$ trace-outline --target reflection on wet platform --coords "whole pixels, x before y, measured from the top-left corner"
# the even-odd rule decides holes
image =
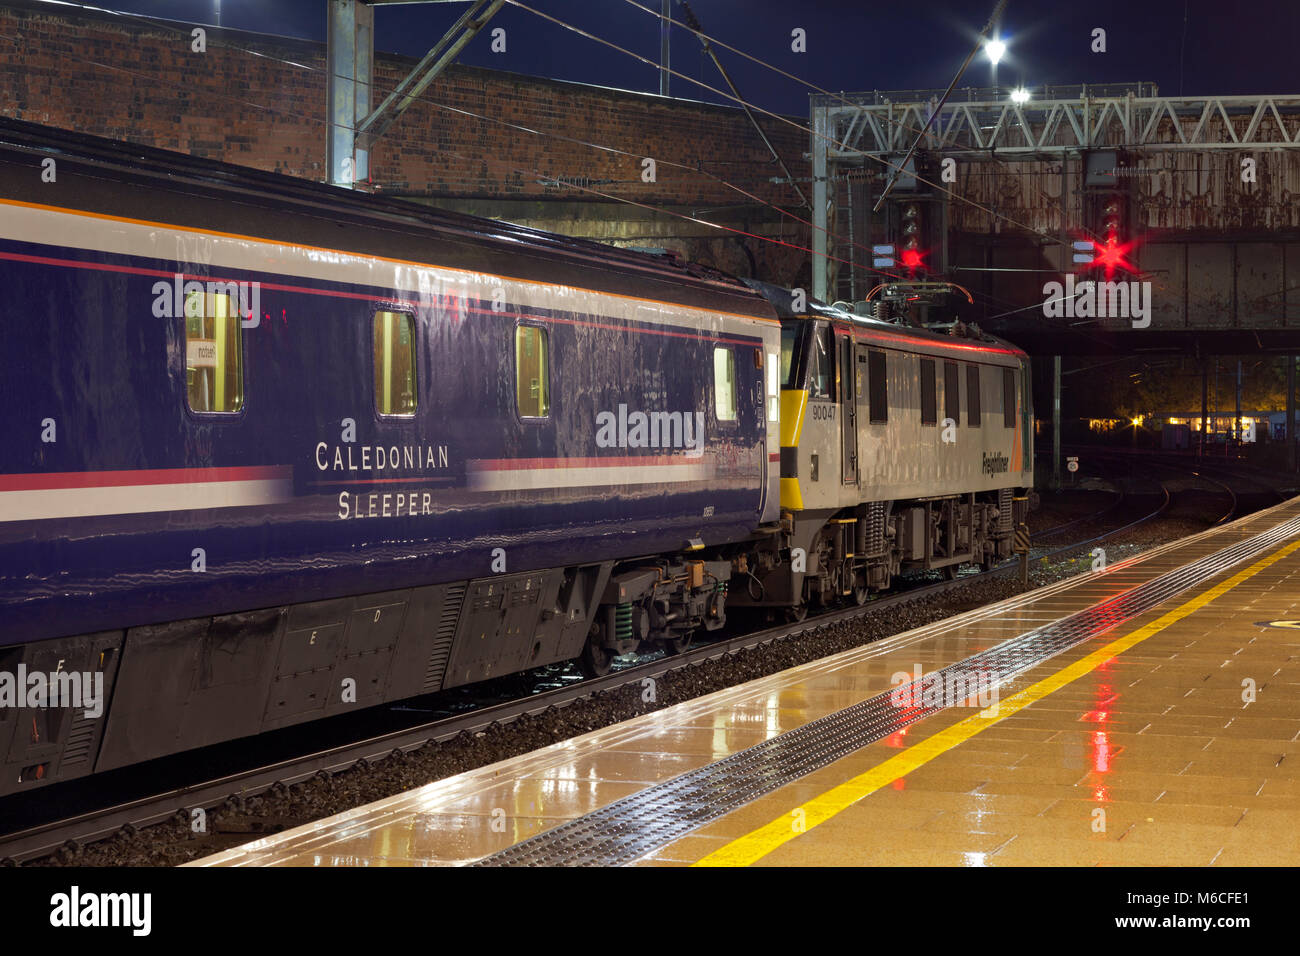
[[[1300,618],[1300,551],[1266,564],[1254,558],[1032,668],[997,688],[1004,704],[1038,686],[1032,701],[969,730],[973,707],[950,707],[800,777],[643,856],[645,865],[728,861],[736,845],[761,846],[755,834],[789,820],[791,833],[738,860],[759,865],[1149,865],[1300,863],[1294,832],[1300,824],[1300,631],[1257,626],[1255,621]],[[899,674],[929,673],[1116,595],[1297,515],[1300,501],[1295,501],[1116,566],[657,712],[198,861],[208,865],[407,865],[468,863],[892,689]],[[1234,585],[1176,619],[1163,616],[1226,580]],[[892,757],[924,753],[896,778],[881,770]],[[1135,633],[1140,640],[1089,665],[1089,655]],[[798,827],[801,812],[816,825]]]

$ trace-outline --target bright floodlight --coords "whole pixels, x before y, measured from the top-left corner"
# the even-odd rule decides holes
[[[1026,103],[1030,98],[1030,94],[1028,90],[1022,87],[1019,87],[1011,92],[1010,97],[1013,102],[1018,103]]]
[[[991,62],[996,65],[1006,51],[1006,45],[999,39],[990,40],[986,45],[986,52]]]

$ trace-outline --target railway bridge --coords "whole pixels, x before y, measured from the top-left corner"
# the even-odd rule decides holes
[[[1178,355],[1200,364],[1202,436],[1207,433],[1209,357],[1267,355],[1286,365],[1288,422],[1295,424],[1295,354],[1300,351],[1300,96],[1165,96],[1151,82],[1022,90],[964,89],[945,99],[937,89],[813,97],[811,151],[814,188],[813,295],[851,301],[869,299],[890,277],[861,267],[866,251],[881,272],[957,282],[970,296],[947,296],[950,310],[920,318],[973,321],[1040,357],[1051,356],[1055,474],[1060,476],[1061,355]],[[1296,462],[1295,427],[1288,427],[1292,468]],[[1238,364],[1237,417],[1241,416],[1241,370]],[[903,268],[909,245],[915,269]]]
[[[961,314],[1039,354],[1121,352],[1140,349],[1211,354],[1296,351],[1300,322],[1300,96],[1165,96],[1151,83],[1018,90],[1018,103],[991,89],[958,90],[940,107],[941,90],[815,96],[811,109],[815,228],[814,295],[860,300],[884,278],[861,267],[869,246],[900,243],[908,226],[919,232],[923,272],[937,273],[969,289],[975,301]],[[1098,239],[1112,215],[1127,267],[1110,278],[1150,283],[1150,316],[1076,315],[1073,309],[1055,309],[1043,287],[1080,271],[1074,244]],[[918,138],[918,149],[901,174],[897,168]]]

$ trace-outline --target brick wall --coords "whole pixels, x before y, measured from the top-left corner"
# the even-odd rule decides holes
[[[187,31],[109,15],[56,12],[17,0],[0,6],[0,114],[318,180],[326,179],[324,45],[226,30],[209,29],[207,53],[192,53]],[[576,177],[614,181],[590,187],[611,195],[654,204],[725,206],[751,201],[697,171],[671,168],[668,159],[701,168],[733,181],[768,201],[794,205],[792,190],[765,182],[776,173],[770,157],[744,115],[736,110],[468,67],[451,67],[422,97],[452,108],[631,151],[635,156],[614,155],[553,137],[538,137],[419,101],[378,142],[372,156],[372,179],[385,186],[442,197],[598,199],[592,193],[538,185],[542,177]],[[763,125],[796,175],[807,175],[805,133],[767,118]],[[375,104],[415,63],[407,58],[377,54]],[[657,183],[641,182],[642,156],[658,159]]]

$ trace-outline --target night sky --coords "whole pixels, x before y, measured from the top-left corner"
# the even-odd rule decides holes
[[[1089,0],[1073,4],[1054,0],[1010,0],[1000,30],[1009,47],[998,73],[999,86],[1090,83],[1155,82],[1165,95],[1300,93],[1296,45],[1300,32],[1300,1],[1264,0],[1240,5],[1222,0]],[[708,34],[832,91],[946,88],[992,10],[993,0],[888,4],[831,0],[696,0],[691,4]],[[507,52],[494,55],[486,30],[462,53],[461,62],[529,74],[657,93],[657,70],[515,7],[506,6],[488,26],[507,29]],[[530,5],[656,61],[658,56],[658,19],[621,0],[524,0]],[[324,41],[325,0],[219,0],[222,26]],[[376,8],[376,49],[420,57],[465,8],[465,3],[418,4]],[[807,115],[807,88],[724,51],[718,51],[744,96],[765,109]],[[216,0],[107,0],[107,8],[201,23],[215,23]],[[687,76],[721,87],[715,68],[704,59],[694,35],[674,29],[672,67]],[[988,86],[991,66],[982,56],[973,61],[960,85]],[[672,78],[673,95],[725,101],[680,78]],[[791,51],[791,29],[807,30],[808,52]],[[1091,53],[1092,30],[1106,29],[1107,53]],[[657,9],[660,0],[638,0]]]

